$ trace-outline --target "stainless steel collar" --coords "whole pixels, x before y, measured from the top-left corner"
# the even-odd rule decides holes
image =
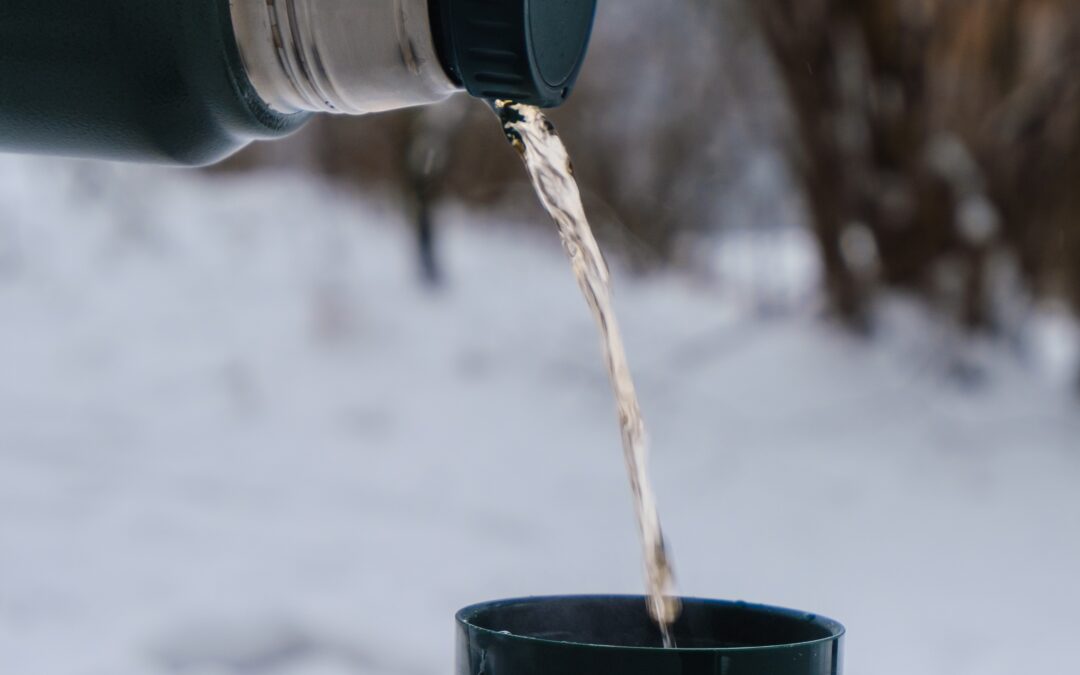
[[[348,114],[361,114],[436,102],[458,90],[441,65],[433,42],[427,0],[231,0],[232,20],[243,64],[255,89],[267,104],[280,112],[319,111]]]

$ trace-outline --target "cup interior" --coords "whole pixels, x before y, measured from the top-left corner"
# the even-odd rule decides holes
[[[572,596],[564,597],[511,600],[468,608],[459,613],[459,620],[469,625],[492,632],[539,640],[600,646],[657,648],[662,646],[659,629],[648,615],[644,598],[636,596]],[[840,624],[824,617],[790,610],[738,602],[728,602],[688,598],[683,600],[683,611],[673,628],[676,645],[681,649],[741,649],[804,644],[839,637],[844,631]]]

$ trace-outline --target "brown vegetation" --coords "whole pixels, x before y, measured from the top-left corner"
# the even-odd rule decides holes
[[[997,318],[990,270],[1013,260],[1032,293],[1066,295],[1080,308],[1080,5],[1073,0],[755,0],[749,3],[759,22],[796,116],[792,153],[809,205],[827,273],[827,285],[836,310],[855,323],[865,323],[869,297],[876,283],[918,290],[941,303],[969,329],[996,328]]]

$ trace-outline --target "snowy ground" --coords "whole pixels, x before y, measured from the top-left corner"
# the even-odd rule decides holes
[[[440,294],[416,286],[408,236],[395,212],[286,175],[244,179],[0,157],[0,672],[42,675],[341,675],[445,675],[451,671],[451,613],[472,601],[512,595],[639,590],[639,559],[610,401],[591,324],[553,236],[454,214],[444,239],[452,283]],[[1066,672],[1080,633],[1080,414],[1059,383],[992,351],[985,385],[972,389],[942,376],[942,342],[910,308],[898,307],[876,344],[849,340],[807,314],[764,318],[738,295],[673,277],[639,283],[620,278],[620,308],[654,442],[653,467],[684,593],[785,604],[834,616],[849,625],[849,675],[993,675]]]

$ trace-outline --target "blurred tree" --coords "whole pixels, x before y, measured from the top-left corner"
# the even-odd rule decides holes
[[[877,284],[920,291],[947,308],[968,330],[999,329],[1002,312],[995,304],[993,271],[1002,264],[1015,263],[1033,294],[1066,294],[1080,308],[1080,4],[1072,0],[751,0],[748,9],[757,18],[795,115],[790,153],[806,196],[824,262],[827,288],[836,310],[855,325],[867,326],[868,300]]]
[[[467,115],[466,100],[457,97],[439,108],[418,108],[407,113],[411,121],[404,158],[405,187],[415,233],[421,277],[426,284],[433,287],[439,285],[442,275],[436,251],[435,205],[440,195],[440,186],[444,184],[459,134],[459,130]]]

